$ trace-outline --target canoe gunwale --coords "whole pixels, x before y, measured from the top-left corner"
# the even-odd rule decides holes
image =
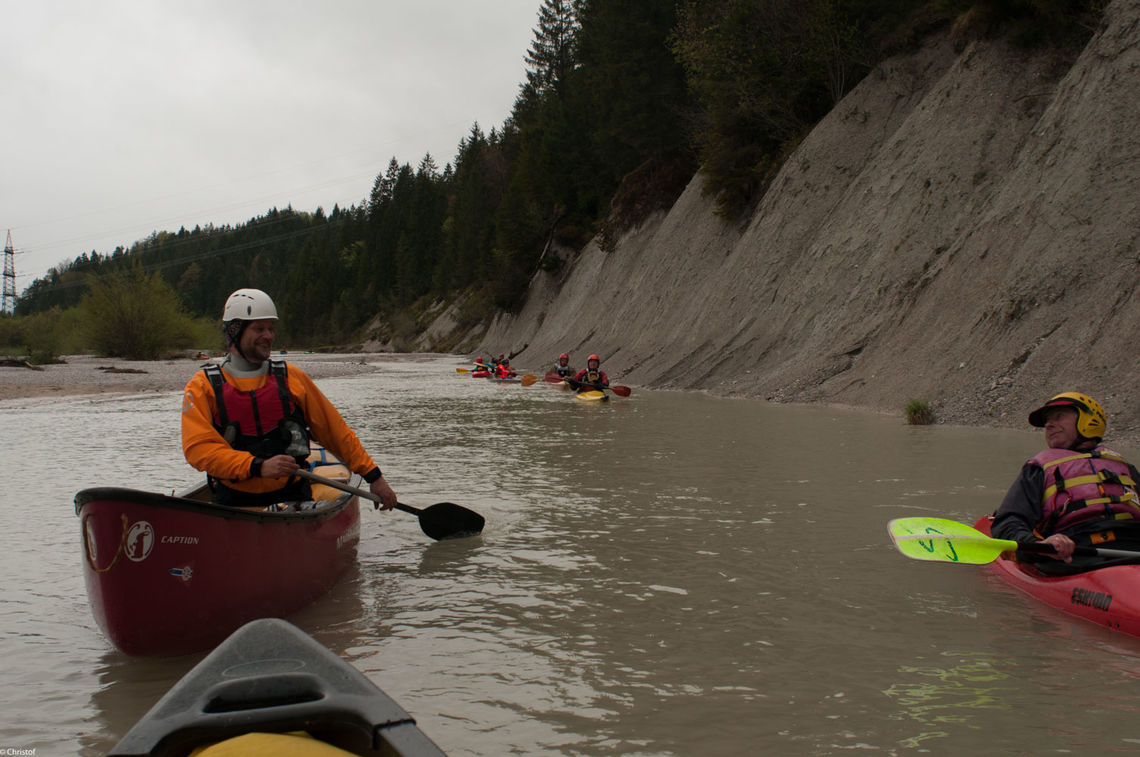
[[[303,511],[271,511],[233,507],[186,497],[121,487],[108,486],[87,488],[79,491],[74,498],[75,512],[79,517],[84,506],[97,502],[121,502],[195,513],[208,516],[256,522],[295,522],[321,519],[335,514],[349,504],[354,495],[346,492],[327,504]],[[204,487],[198,487],[191,491],[197,491]]]

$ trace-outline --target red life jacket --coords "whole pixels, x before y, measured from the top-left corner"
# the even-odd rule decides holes
[[[1098,446],[1089,452],[1080,452],[1064,449],[1045,449],[1029,461],[1038,465],[1044,470],[1044,488],[1042,506],[1043,519],[1037,530],[1044,535],[1060,532],[1081,524],[1104,519],[1125,520],[1140,519],[1140,498],[1128,464],[1119,454],[1103,446]]]
[[[309,455],[308,427],[302,412],[294,402],[288,387],[287,363],[270,360],[269,365],[269,381],[255,391],[243,392],[224,380],[220,367],[214,365],[203,368],[215,391],[217,410],[213,419],[215,427],[233,448],[249,452],[257,457],[268,458],[281,453],[304,459]]]

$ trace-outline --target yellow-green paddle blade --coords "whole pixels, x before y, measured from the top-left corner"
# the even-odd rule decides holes
[[[984,564],[994,561],[1004,552],[1018,549],[1019,544],[1014,541],[994,539],[986,536],[971,526],[947,519],[919,517],[894,519],[887,524],[889,532],[896,546],[905,556],[919,560],[973,564]]]

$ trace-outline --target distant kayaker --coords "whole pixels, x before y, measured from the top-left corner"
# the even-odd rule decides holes
[[[502,359],[495,364],[494,377],[497,378],[504,379],[513,377],[517,375],[515,371],[511,368],[509,358],[500,358]]]
[[[509,366],[509,361],[513,359],[527,348],[528,344],[524,344],[522,348],[509,354],[500,353],[497,358],[492,357],[489,369],[493,374],[500,364],[507,363]]]
[[[563,352],[559,356],[554,367],[551,372],[559,377],[564,378],[571,377],[575,370],[570,366],[569,361],[570,357],[568,353]]]
[[[600,369],[600,357],[596,354],[591,354],[587,359],[587,367],[581,370],[574,376],[573,380],[577,385],[578,392],[594,390],[601,386],[609,386],[609,381],[605,372]]]
[[[217,503],[239,506],[255,506],[311,499],[309,481],[292,475],[309,454],[309,438],[317,441],[368,482],[370,491],[379,497],[385,510],[395,507],[398,498],[354,433],[307,374],[289,363],[270,359],[278,316],[274,303],[264,291],[246,288],[231,293],[223,308],[223,331],[227,344],[227,354],[220,366],[206,365],[191,378],[184,391],[181,428],[184,454],[190,465],[206,473]]]
[[[993,537],[1021,542],[1044,542],[1053,545],[1056,560],[1072,563],[1074,546],[1103,546],[1127,549],[1140,549],[1140,499],[1136,490],[1140,472],[1117,453],[1100,444],[1108,423],[1102,406],[1089,396],[1075,392],[1066,392],[1055,396],[1028,415],[1031,426],[1043,428],[1047,447],[1026,463],[995,514],[992,530]],[[1071,572],[1103,562],[1094,556],[1083,562],[1064,567],[1047,560],[1038,565],[1047,571]]]

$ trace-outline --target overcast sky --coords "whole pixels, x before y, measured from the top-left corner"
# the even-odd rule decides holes
[[[532,42],[540,0],[0,0],[0,236],[12,231],[18,293],[53,266],[93,250],[105,254],[161,230],[242,223],[275,207],[309,211],[361,203],[392,157],[414,167],[430,152],[440,167],[453,160],[459,142],[477,121],[485,133],[505,122],[525,76],[524,56]]]

